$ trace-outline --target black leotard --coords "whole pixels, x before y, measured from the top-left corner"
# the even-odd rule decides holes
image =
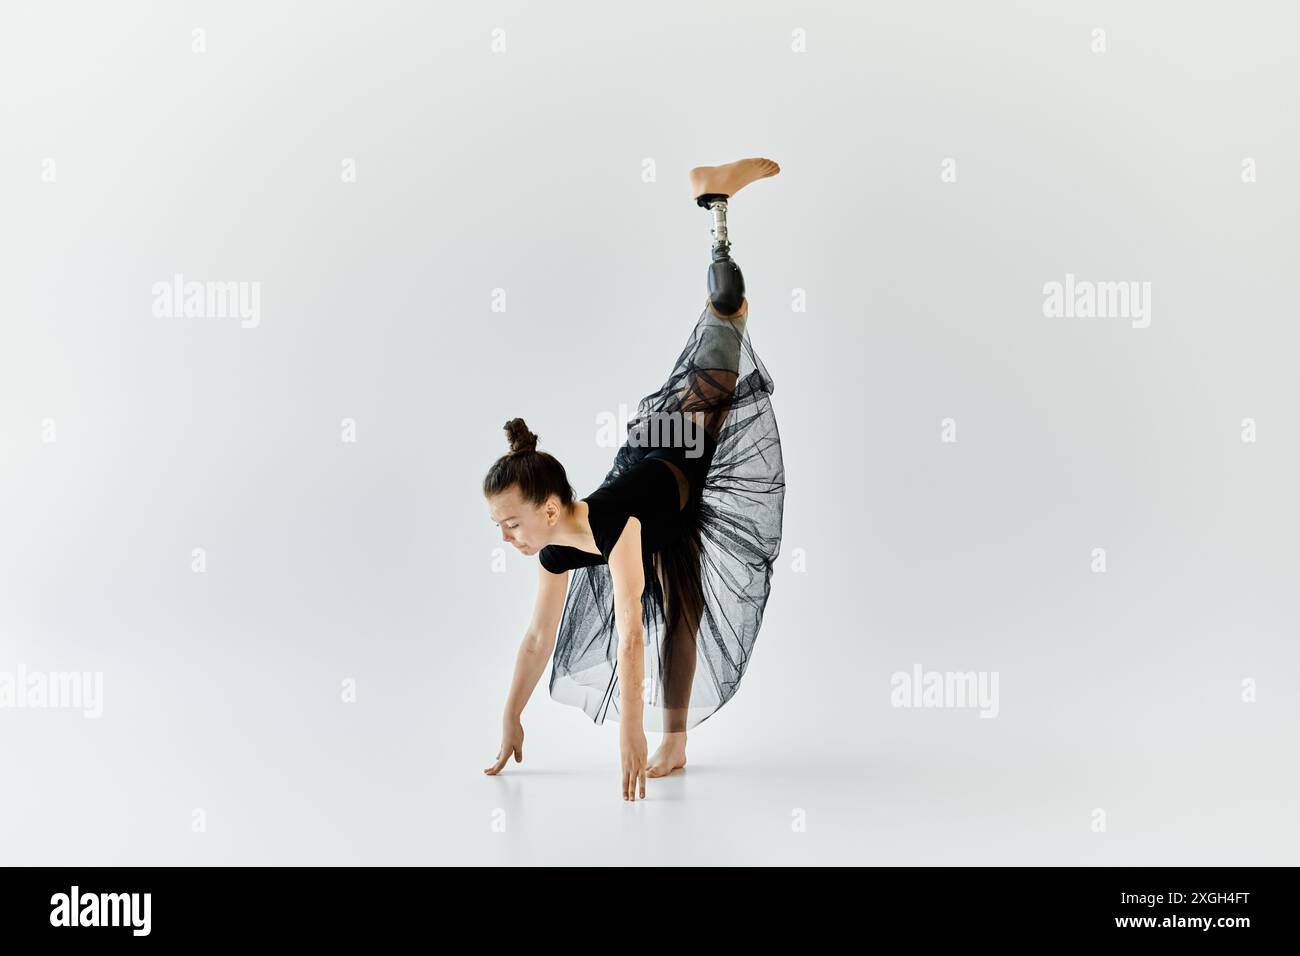
[[[641,522],[642,557],[660,551],[680,536],[679,489],[675,474],[657,455],[638,462],[613,481],[597,489],[583,499],[588,505],[588,520],[600,555],[567,545],[549,545],[538,551],[539,562],[550,572],[559,574],[577,567],[606,564],[630,516],[636,516]]]

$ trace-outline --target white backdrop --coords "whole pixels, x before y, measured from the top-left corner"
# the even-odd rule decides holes
[[[1287,3],[711,4],[246,4],[33,4],[5,10],[0,37],[0,253],[0,691],[8,674],[11,706],[0,707],[0,860],[17,864],[706,862],[1295,864],[1298,717],[1296,430],[1297,12]],[[737,697],[690,735],[688,770],[650,784],[644,805],[617,799],[618,732],[546,697],[549,667],[525,713],[525,762],[487,779],[516,650],[532,606],[537,560],[501,546],[478,489],[511,417],[522,416],[587,495],[613,459],[597,422],[630,409],[669,369],[703,303],[710,217],[689,199],[687,169],[747,156],[771,156],[784,170],[735,197],[728,223],[751,303],[749,335],[773,377],[788,480],[783,546],[755,655]],[[970,707],[897,707],[893,675],[918,669],[997,677],[996,717]],[[1119,315],[1048,315],[1050,282],[1144,292]],[[167,311],[154,287],[182,281],[235,282],[249,310]],[[98,674],[101,708],[33,706],[31,679]]]

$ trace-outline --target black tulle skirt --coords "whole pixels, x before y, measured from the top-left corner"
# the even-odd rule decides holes
[[[642,399],[602,487],[647,457],[665,457],[677,464],[690,481],[690,494],[671,541],[644,555],[643,621],[647,637],[643,693],[645,730],[671,732],[690,730],[722,707],[736,692],[752,657],[770,589],[771,572],[781,544],[785,481],[779,433],[771,403],[773,380],[751,345],[747,321],[721,319],[706,305],[663,385]],[[549,691],[555,700],[580,707],[597,723],[619,718],[618,643],[609,566],[602,564],[574,569],[558,631]],[[667,445],[661,439],[668,433],[684,437]],[[686,426],[676,431],[664,425],[668,420]]]

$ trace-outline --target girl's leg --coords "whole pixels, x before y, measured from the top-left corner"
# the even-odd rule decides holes
[[[719,166],[702,166],[693,168],[689,175],[692,194],[699,206],[711,210],[713,217],[713,260],[709,268],[708,281],[710,307],[718,317],[737,317],[744,305],[744,284],[739,268],[730,258],[726,221],[727,201],[741,189],[755,180],[772,176],[780,172],[778,164],[766,158],[750,158]]]
[[[700,491],[708,465],[706,437],[716,444],[730,410],[738,380],[740,357],[748,311],[741,270],[730,257],[725,224],[725,197],[706,197],[711,202],[715,217],[713,259],[708,278],[707,316],[701,327],[701,340],[683,384],[669,405],[670,411],[681,416],[680,429],[683,445],[693,445],[698,454],[688,457],[683,447],[674,447],[673,462],[668,457],[658,456],[673,472],[678,484],[678,510],[684,510],[692,497]]]
[[[664,717],[663,736],[659,747],[649,760],[647,774],[651,777],[663,776],[685,765],[686,729],[697,654],[696,644],[702,609],[702,592],[693,587],[685,587],[673,592],[661,565],[658,569],[660,585],[668,610],[669,631],[665,640],[660,664],[664,683]],[[693,561],[692,581],[698,580],[698,553],[692,549]]]
[[[670,621],[671,631],[665,645],[664,659],[665,709],[665,733],[684,732],[686,724],[697,654],[697,639],[703,608],[703,597],[700,575],[699,555],[692,543],[688,543],[689,564],[686,580],[680,583],[669,596],[669,606],[672,611]]]
[[[720,319],[743,318],[742,310],[747,312],[743,276],[739,267],[730,256],[730,245],[726,223],[727,198],[719,194],[706,194],[697,200],[700,205],[711,210],[713,217],[713,233],[712,260],[707,274],[708,306],[714,316]]]
[[[751,182],[778,174],[779,166],[769,159],[751,158],[715,167],[703,166],[692,168],[689,178],[694,199],[700,207],[710,209],[713,217],[712,260],[708,271],[707,322],[703,332],[706,337],[695,354],[696,363],[683,378],[671,384],[674,394],[657,401],[657,413],[679,413],[682,427],[691,421],[696,429],[695,442],[682,442],[699,446],[705,433],[716,440],[729,412],[738,379],[739,358],[748,308],[740,267],[731,259],[726,220],[727,200]],[[691,494],[699,493],[699,472],[707,469],[707,463],[696,463],[694,458],[669,464],[679,481],[679,509],[684,507]]]
[[[715,445],[730,412],[738,382],[741,347],[748,311],[741,271],[731,257],[726,222],[727,199],[750,182],[779,173],[778,165],[767,159],[748,159],[718,167],[696,167],[689,176],[697,204],[713,213],[713,247],[708,279],[708,306],[712,321],[706,323],[703,340],[683,388],[675,397],[675,410],[694,425],[697,436],[707,436]],[[664,720],[662,744],[650,758],[647,776],[663,776],[685,765],[686,728],[697,658],[697,645],[704,609],[704,585],[702,579],[699,535],[689,533],[666,575],[662,560],[655,562],[665,606],[666,633],[660,664],[664,689]],[[710,456],[680,459],[680,463],[664,460],[679,479],[679,508],[700,493]]]
[[[705,436],[716,443],[730,410],[738,380],[741,349],[748,312],[741,269],[731,258],[726,221],[727,194],[708,192],[697,195],[697,203],[713,212],[712,259],[708,274],[707,313],[701,324],[702,339],[693,357],[693,365],[677,401],[677,409],[683,416],[683,432],[689,421],[698,448],[702,453]],[[699,167],[692,171],[692,186],[738,189],[752,179],[773,174],[777,167],[768,160],[746,160],[729,166],[746,168],[748,179],[737,179],[733,169],[726,177],[715,172],[729,167]],[[692,495],[699,492],[707,461],[694,458],[681,462]],[[707,177],[696,177],[701,169],[715,170]]]

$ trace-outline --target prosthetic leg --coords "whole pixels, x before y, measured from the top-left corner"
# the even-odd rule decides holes
[[[686,454],[677,462],[687,479],[693,498],[702,491],[713,454],[734,401],[741,366],[747,316],[744,281],[739,267],[730,257],[726,218],[727,198],[726,194],[706,193],[696,198],[697,204],[713,213],[712,261],[709,267],[707,305],[696,327],[683,387],[677,398],[675,409],[684,415],[683,429],[692,428],[694,454]]]
[[[726,220],[727,196],[723,194],[707,193],[696,198],[698,206],[711,210],[713,217],[712,234],[713,238],[712,259],[707,276],[709,300],[717,313],[722,316],[730,316],[739,310],[744,299],[744,283],[742,274],[737,264],[731,259]]]

